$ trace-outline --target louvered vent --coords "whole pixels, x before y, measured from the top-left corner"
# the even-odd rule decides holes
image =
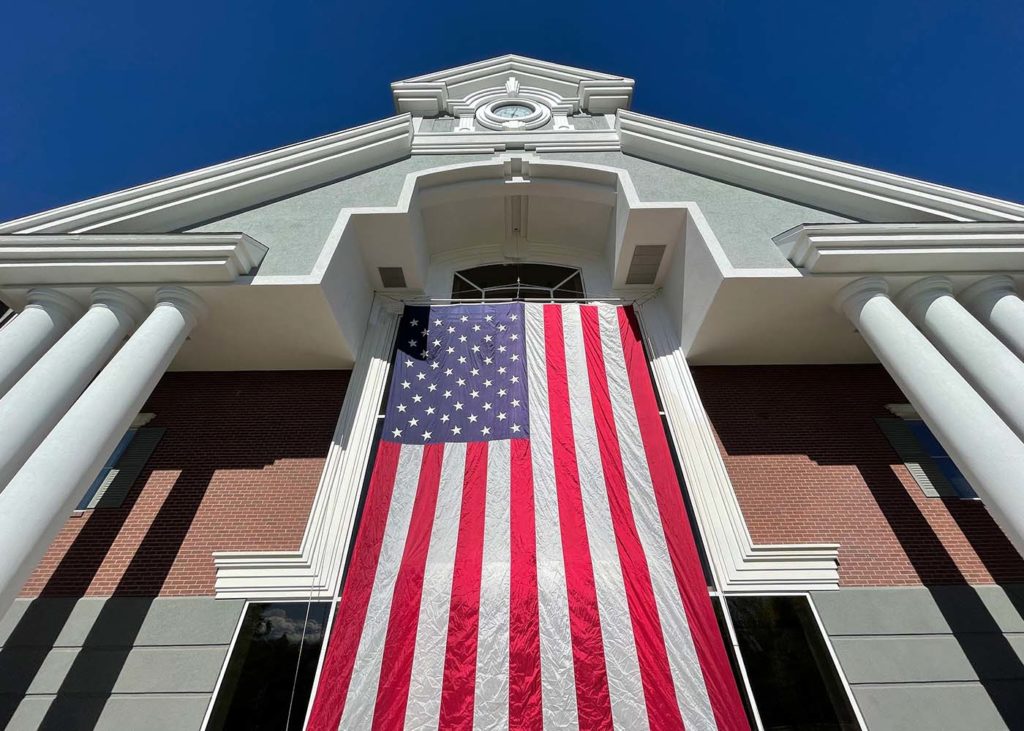
[[[400,267],[378,267],[379,273],[383,287],[388,288],[403,288],[407,287],[403,269]]]
[[[654,284],[660,265],[666,249],[666,245],[637,245],[634,249],[632,259],[627,273],[626,284],[633,285]]]

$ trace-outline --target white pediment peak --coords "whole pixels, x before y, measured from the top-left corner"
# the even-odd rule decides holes
[[[534,59],[514,54],[494,58],[410,78],[392,83],[392,91],[396,110],[419,116],[457,115],[482,99],[486,100],[495,94],[510,96],[529,93],[548,97],[557,106],[565,108],[567,113],[586,112],[597,114],[613,113],[620,109],[628,109],[631,101],[634,82],[628,78]]]

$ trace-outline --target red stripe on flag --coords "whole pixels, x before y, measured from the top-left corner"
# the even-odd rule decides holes
[[[336,731],[342,715],[375,577],[393,491],[401,447],[399,443],[381,442],[377,454],[367,496],[363,519],[361,523],[323,666],[308,726],[308,731]]]
[[[570,407],[566,366],[562,309],[559,305],[544,305],[545,344],[554,467],[569,606],[570,626],[575,674],[577,705],[580,729],[612,729],[612,718],[604,651],[590,549],[586,528]],[[543,408],[542,404],[533,404],[530,408]]]
[[[629,495],[607,379],[598,312],[595,307],[581,307],[581,322],[599,449],[628,603],[650,727],[654,731],[683,728],[683,722],[676,698],[673,681],[646,555],[638,533]]]
[[[693,639],[718,728],[727,731],[749,729],[749,725],[706,587],[706,582],[701,566],[660,416],[635,314],[631,308],[620,308],[618,314],[624,354],[640,430],[669,551]]]
[[[444,444],[432,444],[424,447],[416,496],[402,558],[395,584],[384,648],[373,721],[373,729],[393,729],[402,727],[407,704],[423,584],[424,571],[433,524],[444,453]]]
[[[442,685],[439,729],[472,729],[473,725],[481,579],[487,481],[488,442],[471,442],[467,444],[462,502],[454,569],[445,660]]]
[[[537,580],[534,492],[530,441],[517,439],[511,441],[510,562],[510,577],[509,716],[509,731],[543,728],[540,664],[539,614]]]

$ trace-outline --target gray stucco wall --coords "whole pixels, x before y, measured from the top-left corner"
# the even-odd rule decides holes
[[[723,247],[733,266],[743,268],[788,266],[787,261],[772,241],[772,237],[802,223],[844,222],[852,220],[835,214],[788,201],[617,152],[595,152],[591,153],[559,153],[543,157],[599,164],[626,169],[629,173],[641,200],[653,202],[677,201],[697,203]]]
[[[302,275],[310,272],[342,208],[395,205],[408,173],[440,166],[492,159],[483,155],[418,155],[401,160],[387,166],[210,221],[199,223],[188,231],[242,231],[269,247],[260,269],[262,275]],[[629,171],[641,199],[645,201],[673,201],[696,202],[704,213],[734,266],[739,267],[787,266],[786,261],[772,241],[772,237],[801,223],[840,222],[850,219],[616,152],[543,154],[543,159],[560,159],[618,167]]]
[[[846,589],[812,594],[814,602],[870,731],[1024,729],[1024,586],[962,586],[862,589]]]
[[[440,166],[490,159],[490,156],[467,155],[433,156],[411,156],[386,166],[236,213],[186,229],[190,231],[244,232],[267,246],[269,250],[260,267],[261,275],[304,275],[311,271],[341,210],[349,207],[388,206],[396,204],[408,173]]]
[[[244,604],[241,600],[220,601],[210,598],[102,598],[68,599],[49,598],[18,601],[0,622],[0,728],[19,731],[37,728],[71,730],[83,729],[169,731],[199,730]]]

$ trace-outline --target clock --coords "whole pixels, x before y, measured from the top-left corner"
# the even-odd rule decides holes
[[[476,121],[484,130],[505,131],[511,132],[537,129],[543,126],[550,120],[552,113],[550,107],[532,100],[519,97],[500,96],[478,107],[475,112]]]
[[[522,104],[510,103],[494,107],[492,110],[493,115],[501,119],[517,119],[527,117],[535,113],[532,107]]]

